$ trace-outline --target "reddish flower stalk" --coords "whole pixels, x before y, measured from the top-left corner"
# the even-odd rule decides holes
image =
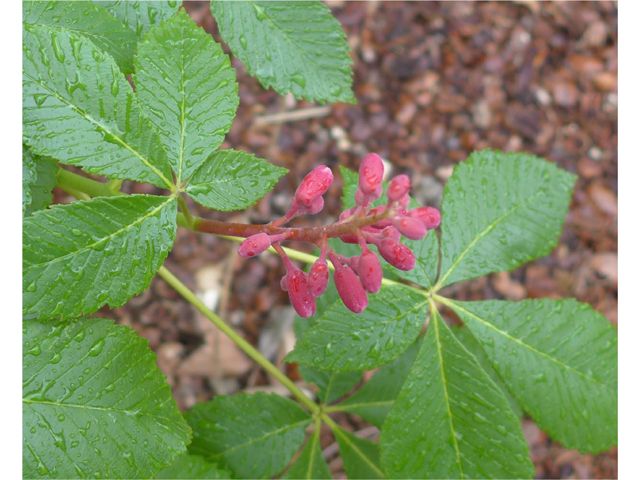
[[[380,289],[382,280],[382,269],[378,255],[368,245],[375,245],[380,256],[394,267],[406,271],[415,266],[415,256],[409,247],[400,242],[401,236],[414,240],[423,239],[430,229],[436,228],[440,222],[440,212],[432,207],[423,207],[407,211],[411,181],[407,175],[398,175],[392,179],[387,190],[388,204],[372,208],[372,203],[382,195],[383,161],[375,154],[368,154],[360,166],[359,186],[355,194],[356,207],[346,210],[341,214],[338,222],[327,226],[308,228],[288,228],[283,226],[296,216],[319,213],[324,204],[323,196],[333,181],[333,174],[327,166],[318,166],[304,178],[291,202],[291,208],[284,216],[267,225],[246,225],[198,219],[193,227],[196,231],[247,238],[243,241],[238,250],[242,257],[251,257],[257,255],[272,246],[282,258],[287,272],[281,282],[282,288],[288,292],[292,304],[297,313],[306,318],[316,313],[316,300],[327,288],[329,276],[327,256],[335,266],[334,281],[340,297],[347,308],[356,313],[362,312],[368,304],[367,292],[374,293]],[[307,274],[294,265],[287,256],[280,244],[284,240],[309,242],[321,246],[321,255]],[[346,243],[359,244],[362,254],[348,258],[333,251],[327,245],[327,238],[339,238]]]

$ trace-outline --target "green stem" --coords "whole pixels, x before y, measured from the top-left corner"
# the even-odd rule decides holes
[[[177,200],[178,198],[178,203],[186,221],[188,229],[193,230],[194,223],[194,219],[189,210],[185,199],[182,195],[178,195]]]
[[[106,196],[127,195],[117,190],[113,190],[109,183],[104,183],[96,181],[61,168],[57,175],[58,185],[65,190],[69,188],[82,192],[92,197],[101,196]]]
[[[158,270],[158,274],[190,303],[194,306],[235,343],[250,357],[258,363],[264,369],[278,379],[292,394],[296,398],[314,414],[320,411],[318,405],[307,397],[296,385],[273,364],[268,360],[256,349],[229,326],[217,315],[206,307],[204,303],[186,286],[165,267],[163,266]]]

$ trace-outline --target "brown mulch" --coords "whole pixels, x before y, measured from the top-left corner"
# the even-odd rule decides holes
[[[246,212],[212,212],[192,203],[193,211],[208,218],[264,223],[282,214],[298,182],[315,166],[327,163],[337,173],[338,164],[356,168],[366,152],[376,152],[392,164],[394,173],[410,173],[414,183],[414,196],[423,204],[438,205],[451,168],[473,151],[486,148],[533,153],[579,176],[560,242],[551,254],[508,273],[495,274],[449,287],[447,294],[463,300],[574,297],[589,304],[617,326],[617,5],[613,2],[354,2],[332,1],[327,3],[346,30],[354,61],[354,88],[358,105],[332,104],[323,117],[278,124],[264,124],[258,117],[308,108],[314,105],[263,89],[235,57],[231,60],[238,73],[240,109],[223,147],[246,150],[290,170],[272,192]],[[245,389],[279,389],[271,379],[248,361],[163,281],[155,278],[150,289],[118,310],[100,312],[134,328],[151,343],[181,409],[189,409],[196,402]],[[239,259],[229,241],[181,230],[166,265],[251,341],[277,360],[292,346],[292,313],[285,293],[278,288],[283,269],[277,257],[263,255],[252,260]],[[596,456],[570,451],[555,443],[528,418],[522,422],[538,478],[617,478],[617,447]],[[298,222],[318,224],[334,221],[340,213],[341,181],[336,181],[326,196],[325,212]],[[195,21],[220,40],[206,2],[186,2],[186,8]],[[352,416],[340,415],[335,418],[343,426],[364,436],[376,436],[366,423]],[[340,477],[342,469],[327,431],[322,443],[333,471]],[[157,193],[155,188],[125,182],[125,191]],[[287,371],[296,382],[300,379],[295,367]]]

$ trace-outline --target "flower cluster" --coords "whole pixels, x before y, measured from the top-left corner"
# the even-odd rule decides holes
[[[244,240],[237,251],[242,257],[253,257],[273,246],[283,259],[287,274],[281,279],[281,287],[288,293],[295,311],[305,319],[316,313],[316,299],[326,291],[329,279],[329,260],[335,269],[334,280],[339,296],[348,309],[356,313],[362,312],[368,304],[368,293],[376,293],[381,287],[383,273],[378,255],[368,247],[374,245],[383,259],[396,268],[407,271],[415,266],[415,256],[409,247],[400,242],[401,236],[414,240],[423,239],[428,231],[440,225],[440,213],[436,208],[424,207],[408,210],[411,181],[407,175],[396,175],[389,183],[387,190],[388,204],[374,207],[373,203],[382,196],[384,167],[381,158],[373,153],[366,156],[359,169],[359,184],[355,194],[355,207],[342,212],[338,222],[321,229],[313,229],[317,234],[303,239],[318,245],[321,250],[320,257],[313,264],[307,274],[294,265],[287,256],[280,243],[294,234],[294,229],[277,229],[298,215],[319,213],[325,203],[322,197],[333,181],[333,174],[327,166],[318,166],[304,178],[291,201],[291,207],[285,216],[271,223],[269,227],[274,234],[257,233]],[[343,242],[360,245],[361,255],[346,257],[329,248],[326,240],[331,237],[339,237]]]

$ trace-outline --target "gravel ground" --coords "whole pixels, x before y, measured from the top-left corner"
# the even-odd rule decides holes
[[[617,5],[613,2],[368,2],[331,1],[327,3],[346,30],[354,61],[354,89],[359,104],[320,107],[264,90],[234,57],[231,64],[237,69],[241,103],[235,123],[222,148],[243,149],[291,170],[270,194],[246,212],[214,213],[192,203],[193,210],[206,218],[265,223],[282,214],[299,181],[316,165],[356,167],[367,152],[376,152],[388,161],[394,173],[410,173],[414,183],[413,195],[424,205],[438,205],[447,179],[454,165],[475,150],[487,148],[534,153],[579,176],[567,220],[558,247],[548,256],[508,273],[497,274],[451,286],[446,294],[465,300],[574,297],[593,306],[617,326]],[[149,342],[182,410],[218,394],[262,390],[286,393],[162,281],[156,278],[149,289],[120,309],[100,312],[134,328]],[[293,346],[293,312],[278,282],[284,271],[279,259],[267,254],[248,260],[237,257],[235,245],[208,235],[197,235],[181,229],[166,265],[223,317],[276,362]],[[538,478],[617,478],[617,447],[596,456],[567,450],[554,442],[529,419],[522,420]],[[327,194],[325,212],[303,221],[318,224],[334,221],[340,212],[341,181],[337,180]],[[186,2],[186,8],[197,23],[220,40],[206,2]],[[352,416],[337,416],[341,426],[374,439],[378,430]],[[322,434],[324,452],[336,477],[344,476],[331,435]],[[157,193],[155,187],[125,183],[125,192]],[[303,383],[295,366],[283,366],[292,379]],[[318,117],[289,122],[293,111]],[[56,192],[58,201],[66,201],[63,192]],[[455,322],[453,315],[445,309],[444,316]]]

